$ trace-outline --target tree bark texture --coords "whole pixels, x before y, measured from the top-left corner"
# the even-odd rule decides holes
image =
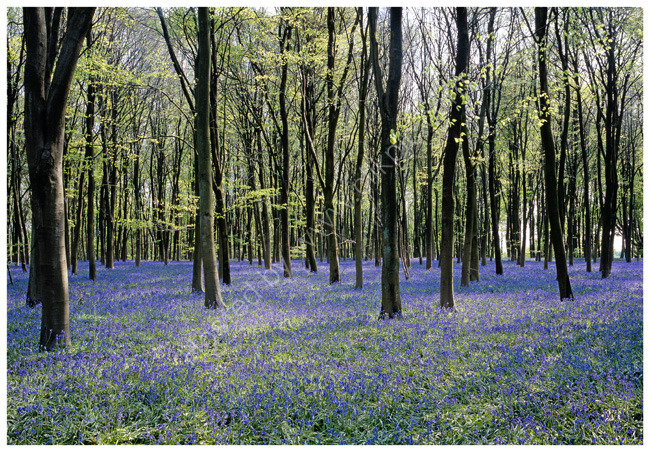
[[[23,8],[24,17],[26,48],[25,83],[25,142],[32,193],[33,218],[32,223],[37,259],[32,260],[30,271],[33,275],[43,307],[39,346],[46,351],[58,345],[70,345],[69,303],[65,237],[65,223],[63,177],[64,124],[66,103],[83,40],[90,26],[95,8],[70,8],[64,36],[59,40],[58,20],[55,27],[46,25],[51,9],[37,8]]]

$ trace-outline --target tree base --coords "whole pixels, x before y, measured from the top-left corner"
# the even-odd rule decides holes
[[[32,299],[31,297],[27,296],[26,299],[26,303],[27,307],[32,308],[33,308],[41,304],[41,301],[37,299]]]
[[[379,320],[396,319],[401,320],[403,316],[401,311],[398,311],[390,313],[382,309],[380,312],[378,319]]]
[[[227,306],[222,302],[224,301],[218,301],[206,300],[205,305],[206,308],[211,309],[227,309]]]

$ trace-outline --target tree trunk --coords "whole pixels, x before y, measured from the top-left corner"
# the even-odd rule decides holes
[[[222,300],[218,276],[213,232],[214,222],[212,171],[209,131],[209,104],[210,82],[210,43],[208,17],[208,11],[206,7],[200,7],[198,12],[199,32],[199,48],[197,62],[197,101],[196,128],[198,151],[198,173],[200,196],[200,228],[201,252],[204,271],[205,289],[205,306],[209,308],[216,308],[225,307]]]
[[[478,241],[478,197],[476,180],[477,174],[476,166],[473,160],[482,158],[484,153],[483,148],[484,143],[483,138],[484,123],[488,105],[487,98],[484,96],[481,104],[477,136],[476,148],[474,152],[474,156],[471,156],[469,150],[469,133],[466,124],[466,119],[464,109],[463,112],[463,123],[462,130],[465,134],[465,138],[463,142],[463,156],[465,165],[467,182],[466,224],[465,231],[463,264],[461,271],[461,286],[468,286],[470,281],[479,281],[479,271],[478,262],[479,258]]]
[[[268,200],[266,194],[261,202],[262,204],[262,228],[263,232],[262,243],[262,248],[264,260],[264,265],[265,269],[271,269],[271,232],[270,228],[271,222],[268,210]],[[261,134],[262,132],[261,128],[256,128],[256,138],[258,153],[260,190],[264,191],[266,187],[264,167],[264,160],[262,152]]]
[[[218,72],[216,54],[216,42],[214,24],[211,20],[210,37],[213,49],[210,53],[211,63],[210,94],[210,146],[212,157],[212,165],[213,177],[212,181],[216,204],[216,219],[219,248],[218,268],[220,277],[225,285],[231,284],[230,265],[229,238],[226,205],[226,200],[224,195],[222,186],[223,180],[223,174],[221,162],[222,154],[219,131],[217,120],[217,84]]]
[[[95,120],[94,115],[95,87],[92,75],[88,80],[85,119],[85,142],[84,169],[87,173],[88,181],[88,190],[86,198],[88,203],[87,212],[87,228],[86,232],[87,242],[87,258],[89,262],[89,277],[92,281],[96,279],[96,270],[94,246],[94,238],[95,234],[94,227],[94,194],[95,190],[94,171],[94,159],[93,132]],[[72,249],[72,273],[77,274],[77,250],[80,237],[81,224],[84,202],[83,190],[85,173],[82,172],[79,183],[78,194],[79,203],[77,212]],[[89,28],[86,37],[87,50],[92,47],[92,39],[91,28]]]
[[[465,228],[461,274],[461,286],[469,286],[472,261],[472,248],[475,241],[476,230],[477,198],[475,176],[475,168],[469,148],[469,137],[464,110],[462,110],[461,128],[462,138],[462,149],[465,166],[466,178],[466,191],[467,195],[465,221]],[[479,130],[479,141],[481,134]]]
[[[491,8],[488,29],[488,40],[486,60],[488,63],[486,74],[486,109],[488,116],[488,178],[490,206],[492,233],[496,271],[497,276],[503,274],[498,224],[498,214],[496,194],[496,126],[497,122],[496,113],[496,108],[492,107],[493,98],[493,94],[496,95],[495,89],[492,85],[491,78],[493,70],[491,64],[492,48],[494,28],[494,19],[496,12],[496,8]]]
[[[363,288],[363,254],[364,248],[363,241],[362,218],[362,192],[363,186],[361,174],[364,156],[365,125],[366,101],[367,96],[370,61],[367,57],[367,51],[366,36],[363,32],[363,7],[358,7],[358,19],[362,26],[362,47],[361,62],[362,72],[360,81],[359,98],[359,117],[358,150],[355,169],[354,202],[355,263],[356,278],[355,283],[355,288],[359,289]]]
[[[288,63],[284,56],[284,52],[289,50],[289,42],[291,38],[292,27],[287,21],[281,20],[285,25],[281,33],[280,46],[280,52],[283,56],[283,62],[281,66],[281,75],[279,97],[281,128],[282,169],[280,189],[280,204],[282,208],[280,212],[281,251],[284,268],[284,277],[288,278],[292,277],[292,269],[290,255],[290,240],[289,207],[290,163],[289,134],[288,115],[286,105],[286,93],[288,73]]]
[[[458,38],[455,75],[456,79],[449,118],[449,122],[443,167],[441,226],[440,269],[441,267],[440,284],[440,306],[444,309],[454,309],[453,266],[454,232],[454,182],[456,167],[456,160],[458,148],[462,141],[469,139],[461,134],[462,128],[463,110],[465,106],[463,99],[465,89],[463,84],[469,57],[469,41],[467,21],[467,8],[456,8],[457,15],[456,22],[458,33]]]
[[[58,345],[71,345],[67,265],[65,253],[63,170],[63,161],[65,108],[81,46],[92,20],[95,8],[70,8],[65,35],[59,40],[58,27],[46,27],[46,17],[52,12],[41,8],[23,8],[26,46],[25,86],[25,142],[32,193],[33,218],[32,223],[38,259],[31,262],[30,277],[33,271],[43,307],[39,347],[47,351]],[[46,48],[60,46],[56,63],[46,54]],[[54,72],[50,83],[51,70]]]
[[[527,131],[521,131],[521,122],[517,120],[517,124],[520,129],[518,134],[520,143],[521,157],[522,164],[520,165],[521,171],[522,190],[521,191],[521,201],[522,223],[520,237],[520,247],[518,257],[518,263],[521,267],[525,267],[526,255],[526,228],[528,219],[527,216],[527,198],[526,175],[526,167],[525,162],[526,158],[527,136]],[[527,124],[528,118],[526,113],[525,123]],[[525,133],[525,138],[521,136]]]
[[[71,259],[70,266],[72,274],[77,274],[77,256],[80,237],[82,219],[82,215],[84,208],[84,185],[85,173],[82,167],[79,179],[77,191],[77,203],[75,217],[75,223],[74,227],[70,253]]]
[[[613,37],[613,26],[611,20],[608,25],[607,42],[607,89],[605,123],[605,156],[604,160],[605,166],[605,196],[602,211],[601,268],[601,278],[607,278],[611,273],[613,258],[613,240],[616,226],[618,182],[617,167],[617,156],[618,150],[616,134],[620,129],[616,87],[617,71],[615,58],[616,52],[616,41]],[[623,106],[624,101],[620,101]]]
[[[110,154],[108,160],[110,171],[108,175],[107,198],[107,208],[106,212],[107,216],[106,233],[106,254],[105,267],[109,269],[114,269],[115,251],[115,222],[117,179],[117,104],[118,100],[114,88],[111,92],[111,139]]]
[[[547,36],[546,31],[547,8],[535,8],[536,33],[538,48],[538,63],[540,83],[539,108],[539,116],[541,124],[540,130],[542,146],[545,158],[546,208],[549,221],[552,242],[556,258],[556,269],[560,295],[560,299],[574,299],[569,278],[557,197],[555,171],[555,150],[551,127],[550,103],[548,95],[548,89],[546,59]]]
[[[88,180],[88,191],[87,198],[88,200],[86,230],[86,252],[89,263],[89,280],[96,280],[96,263],[94,239],[96,235],[95,226],[95,196],[94,157],[93,132],[95,121],[94,114],[95,88],[93,79],[91,78],[88,85],[88,93],[86,109],[85,159],[87,164]],[[92,38],[89,30],[87,38],[87,45],[91,46]]]
[[[389,52],[390,58],[387,84],[384,90],[380,65],[376,31],[377,13],[377,8],[370,8],[369,15],[371,55],[376,89],[380,107],[382,121],[381,134],[381,183],[383,255],[382,264],[382,307],[379,318],[388,318],[401,317],[402,311],[399,288],[399,270],[398,237],[395,163],[399,154],[399,149],[395,138],[390,135],[397,129],[398,98],[401,76],[402,48],[402,8],[390,8],[390,43]]]
[[[305,207],[306,227],[305,231],[306,259],[307,268],[312,272],[317,272],[317,267],[315,253],[316,240],[315,219],[314,178],[313,172],[315,151],[313,142],[314,132],[314,94],[313,71],[311,67],[304,65],[302,68],[302,78],[303,100],[301,105],[304,123],[304,131],[307,149],[305,153],[305,169],[306,173],[305,188]]]
[[[558,207],[560,218],[560,223],[564,235],[566,220],[566,190],[564,181],[568,147],[568,135],[570,122],[571,104],[571,87],[569,82],[568,55],[568,39],[569,35],[568,28],[568,22],[565,16],[563,33],[564,37],[564,44],[559,28],[559,17],[555,23],[556,45],[560,59],[562,71],[562,81],[564,88],[563,120],[560,141],[560,159],[557,178],[557,189]]]
[[[470,281],[474,281],[476,282],[480,281],[479,266],[479,254],[478,231],[478,212],[475,208],[474,221],[474,231],[472,243],[472,250],[470,258],[471,259],[470,276]]]

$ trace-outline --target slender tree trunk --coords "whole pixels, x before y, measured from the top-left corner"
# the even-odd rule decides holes
[[[476,166],[473,160],[483,157],[483,134],[485,118],[487,111],[488,102],[485,95],[481,104],[478,128],[476,148],[474,152],[474,156],[471,156],[469,150],[469,134],[466,124],[465,113],[463,109],[463,124],[462,128],[465,135],[465,139],[462,144],[467,180],[466,226],[465,231],[464,249],[463,263],[461,273],[461,286],[468,286],[470,281],[479,281],[479,274],[478,225],[478,193],[476,181],[477,173]]]
[[[556,45],[560,59],[562,71],[562,79],[564,91],[563,119],[560,140],[560,159],[557,178],[557,188],[558,206],[562,230],[564,235],[566,220],[566,190],[564,181],[568,147],[568,135],[570,122],[571,104],[571,87],[569,81],[568,57],[567,55],[568,49],[567,45],[569,33],[568,30],[568,22],[565,16],[564,21],[564,43],[559,28],[559,17],[555,23]]]
[[[303,80],[303,101],[300,107],[303,109],[304,129],[305,138],[307,149],[305,153],[305,169],[306,173],[305,188],[305,208],[306,226],[305,235],[307,268],[312,272],[317,272],[317,267],[315,253],[314,249],[316,245],[314,184],[314,176],[313,172],[315,151],[313,142],[314,132],[314,95],[313,68],[306,66],[302,66]]]
[[[474,232],[472,241],[472,245],[470,274],[470,281],[480,281],[479,266],[479,254],[478,231],[478,211],[476,210],[473,218],[474,222]]]
[[[522,163],[521,168],[521,179],[522,183],[521,200],[522,224],[520,238],[519,262],[518,262],[521,267],[525,267],[526,255],[526,240],[527,212],[527,199],[526,176],[525,164],[527,140],[527,131],[525,140],[520,129],[519,137],[521,145],[520,147],[521,151],[521,159]],[[519,121],[518,124],[520,126]],[[526,121],[527,123],[527,116]]]
[[[222,300],[218,275],[213,233],[214,223],[214,217],[212,177],[212,168],[209,132],[209,103],[210,81],[210,44],[208,16],[208,11],[206,7],[200,7],[198,12],[199,30],[199,51],[197,61],[197,103],[196,128],[198,151],[198,173],[200,196],[200,231],[201,251],[204,271],[205,287],[205,306],[209,308],[216,308],[225,307]]]
[[[361,62],[362,72],[360,81],[359,102],[359,118],[358,151],[355,169],[354,204],[355,257],[355,267],[356,275],[355,288],[359,289],[363,288],[363,253],[364,247],[363,243],[362,212],[362,190],[363,186],[361,174],[364,156],[366,111],[366,103],[370,65],[370,61],[367,57],[367,53],[366,36],[363,32],[363,7],[358,7],[358,19],[361,24],[362,36],[362,51]]]
[[[627,238],[626,240],[625,253],[625,260],[630,264],[632,256],[632,246],[633,238],[632,234],[634,221],[634,183],[636,171],[635,170],[635,152],[633,148],[628,151],[632,153],[632,161],[629,170],[629,181],[628,190],[629,194],[628,207],[629,209],[627,213],[628,221],[625,229]]]
[[[482,189],[483,211],[483,230],[481,235],[482,237],[481,244],[482,242],[481,251],[481,265],[486,267],[487,260],[489,237],[490,225],[488,201],[487,178],[486,164],[485,161],[482,165]],[[484,150],[479,156],[484,157]]]
[[[577,162],[575,157],[569,154],[568,158],[569,162],[568,174],[569,180],[568,188],[569,208],[567,222],[567,246],[568,250],[569,266],[573,266],[574,262],[575,224],[575,208],[576,186],[577,166]]]
[[[270,226],[271,222],[268,210],[268,201],[266,195],[261,202],[262,204],[262,227],[263,231],[262,246],[264,261],[264,265],[265,269],[271,269],[271,233]],[[264,171],[264,160],[262,152],[262,147],[261,136],[262,130],[258,127],[256,130],[256,138],[258,153],[260,190],[264,191],[266,189],[266,185]]]
[[[217,65],[214,23],[212,20],[210,30],[210,37],[213,49],[210,53],[211,62],[210,99],[210,139],[212,168],[213,176],[212,182],[216,203],[216,221],[219,246],[218,253],[219,251],[218,268],[220,277],[225,285],[229,285],[231,282],[230,267],[229,236],[226,206],[226,198],[224,195],[222,186],[223,180],[223,172],[221,163],[222,151],[217,120],[217,89],[218,70]]]
[[[616,137],[617,128],[620,128],[618,115],[616,83],[617,75],[615,55],[616,55],[616,40],[612,38],[613,34],[613,26],[610,20],[609,29],[607,35],[608,40],[607,55],[607,87],[605,129],[605,156],[604,160],[605,166],[605,196],[602,211],[601,268],[601,278],[607,278],[611,273],[613,258],[613,242],[616,224],[618,192],[617,157],[618,149]]]
[[[109,160],[108,158],[109,166],[107,193],[107,202],[106,247],[106,258],[105,267],[109,269],[114,269],[115,251],[115,222],[117,179],[117,106],[118,99],[114,89],[111,92],[111,142]]]
[[[335,103],[336,92],[333,77],[335,56],[334,49],[335,32],[334,27],[334,8],[330,7],[328,11],[328,47],[327,66],[328,70],[326,76],[328,103],[328,133],[327,146],[325,154],[325,183],[323,187],[324,201],[324,228],[328,244],[328,261],[330,273],[329,280],[330,284],[340,282],[340,278],[336,216],[336,211],[334,207],[334,151],[336,136],[336,128],[338,116]]]
[[[477,199],[475,176],[475,168],[469,148],[469,138],[467,126],[461,124],[461,133],[464,133],[462,144],[462,149],[465,166],[466,178],[466,191],[467,195],[465,219],[465,228],[462,263],[461,274],[461,286],[469,286],[472,261],[472,249],[475,237]],[[466,119],[463,109],[462,114],[462,123],[466,124]]]
[[[141,204],[142,206],[140,188],[140,160],[139,145],[135,145],[138,146],[134,161],[133,185],[134,183],[135,213],[136,226],[135,237],[135,263],[136,267],[139,267],[141,263],[142,237],[142,228],[141,221],[142,219]]]
[[[377,8],[370,8],[369,13],[370,39],[370,46],[376,90],[379,100],[382,120],[381,135],[381,182],[383,255],[382,264],[382,307],[379,318],[388,318],[401,317],[402,311],[399,287],[399,270],[398,237],[395,163],[399,154],[399,149],[391,133],[397,129],[398,98],[401,76],[402,48],[402,8],[390,8],[390,43],[389,52],[390,58],[387,85],[384,91],[380,65],[376,31],[377,13]]]
[[[203,266],[201,246],[201,219],[200,212],[197,210],[194,221],[194,250],[192,258],[193,260],[192,284],[191,289],[193,293],[204,293],[204,288],[203,279],[202,275],[203,271]],[[198,142],[198,137],[195,129],[193,134],[194,136],[195,149],[194,156],[194,166],[195,182],[194,186],[195,194],[200,200],[199,165]]]
[[[95,228],[95,197],[94,158],[93,132],[95,120],[94,115],[95,85],[91,77],[88,83],[88,88],[86,112],[85,151],[86,166],[88,174],[88,192],[87,197],[88,201],[86,229],[86,240],[87,256],[89,263],[89,280],[96,280],[96,264],[94,240],[96,235]],[[89,30],[87,38],[87,44],[90,48],[92,41]]]
[[[279,97],[281,128],[282,169],[280,189],[280,204],[282,208],[280,212],[281,251],[284,268],[284,277],[288,278],[292,277],[292,269],[290,255],[290,240],[289,207],[290,163],[289,134],[288,115],[286,105],[286,93],[288,73],[288,64],[287,60],[283,58],[283,62],[281,66],[281,71]],[[292,27],[285,20],[281,21],[285,24],[280,41],[280,53],[284,55],[284,52],[289,50],[289,42],[291,38]]]
[[[433,233],[433,184],[434,182],[432,173],[433,155],[432,153],[433,127],[431,120],[427,114],[427,196],[425,234],[426,264],[426,270],[430,270],[432,267],[434,240]]]
[[[492,51],[494,27],[494,19],[496,12],[496,8],[491,8],[488,29],[487,58],[488,66],[486,74],[486,109],[488,116],[488,178],[492,234],[496,272],[497,276],[503,274],[503,267],[502,263],[498,223],[498,212],[496,194],[496,123],[497,125],[496,111],[493,111],[492,103],[495,92],[491,82],[492,70],[490,64],[492,61]]]
[[[546,209],[549,219],[551,237],[556,258],[556,270],[561,300],[574,298],[569,278],[557,197],[555,174],[555,150],[551,128],[550,101],[549,103],[546,61],[546,54],[547,36],[546,32],[547,8],[535,8],[536,33],[538,46],[538,63],[540,83],[539,108],[541,125],[540,130],[542,145],[545,157]]]
[[[77,191],[77,207],[75,215],[75,223],[73,231],[73,236],[71,246],[71,260],[70,265],[72,274],[77,274],[77,260],[78,246],[80,238],[81,227],[83,210],[84,210],[84,185],[85,173],[83,169],[82,169],[80,174]]]
[[[456,21],[458,36],[455,73],[456,79],[450,114],[450,125],[448,130],[443,167],[442,200],[442,217],[441,221],[442,229],[440,261],[441,274],[440,279],[440,306],[444,309],[454,309],[453,266],[454,232],[454,182],[456,167],[456,158],[460,142],[469,138],[461,136],[464,104],[462,100],[465,92],[464,83],[469,56],[469,39],[467,21],[467,8],[457,8]]]

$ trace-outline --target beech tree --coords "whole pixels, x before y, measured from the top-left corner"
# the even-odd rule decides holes
[[[496,53],[494,49],[494,16],[496,13],[496,8],[492,8],[489,21],[488,32],[488,38],[486,56],[487,63],[485,83],[486,108],[486,112],[488,124],[488,177],[491,221],[492,237],[493,241],[496,275],[503,274],[503,267],[502,263],[498,221],[498,215],[496,191],[496,132],[501,95],[501,90],[503,79],[499,79],[495,73],[494,67],[496,64]]]
[[[454,227],[454,180],[456,168],[456,159],[459,145],[470,138],[463,132],[463,111],[465,107],[466,79],[465,75],[469,56],[469,40],[466,8],[456,8],[456,23],[458,32],[454,91],[452,96],[449,117],[449,123],[443,167],[442,198],[442,228],[440,266],[441,270],[440,283],[440,307],[446,309],[454,309],[453,271]]]
[[[367,98],[370,72],[370,60],[367,54],[367,31],[364,31],[363,22],[363,7],[357,8],[358,20],[360,24],[362,47],[362,51],[360,61],[361,72],[359,80],[359,116],[358,149],[355,171],[354,182],[354,222],[355,244],[355,269],[356,273],[355,288],[361,289],[363,286],[363,243],[362,216],[362,193],[363,183],[361,174],[365,151],[366,102]]]
[[[59,35],[63,10],[59,8],[24,8],[26,51],[25,78],[25,143],[32,189],[32,224],[36,254],[29,271],[34,273],[34,283],[38,285],[38,293],[43,306],[40,339],[41,349],[50,350],[58,344],[70,346],[69,303],[65,241],[65,221],[62,167],[65,113],[66,102],[83,40],[90,26],[95,8],[71,8],[67,10],[67,18],[62,39]]]
[[[387,81],[385,88],[380,64],[376,30],[377,26],[377,8],[369,8],[369,20],[370,48],[375,84],[381,116],[381,167],[382,245],[382,305],[380,316],[390,318],[401,317],[402,311],[399,287],[399,262],[396,185],[396,162],[400,151],[395,134],[397,130],[398,97],[401,78],[402,48],[402,8],[394,7],[390,9],[390,37],[389,52],[390,58]]]
[[[547,75],[547,8],[537,7],[535,11],[535,25],[537,45],[539,79],[540,83],[539,90],[539,113],[541,142],[544,153],[544,169],[546,188],[546,209],[549,220],[551,239],[556,259],[556,270],[561,300],[574,298],[569,277],[560,215],[558,204],[554,145],[551,124],[550,102]]]
[[[222,299],[218,275],[214,242],[214,202],[212,182],[212,157],[209,138],[209,115],[211,63],[209,20],[207,7],[201,7],[198,11],[198,42],[197,75],[196,132],[198,152],[198,173],[200,200],[200,236],[205,288],[205,306],[209,308],[220,308],[225,307]]]

